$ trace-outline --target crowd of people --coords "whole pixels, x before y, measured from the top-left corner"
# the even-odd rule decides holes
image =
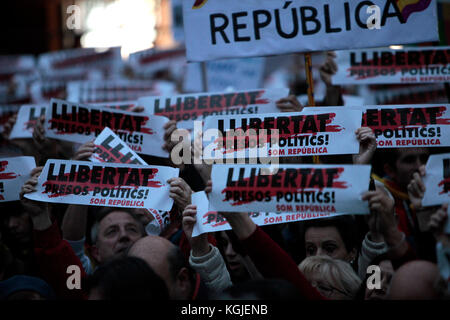
[[[320,164],[372,164],[372,187],[362,196],[371,210],[369,215],[344,215],[266,226],[257,226],[247,212],[220,212],[227,220],[233,230],[191,236],[196,222],[197,207],[191,203],[191,195],[198,191],[212,192],[211,166],[204,164],[180,164],[180,177],[170,180],[170,197],[174,202],[166,229],[155,232],[148,228],[154,218],[147,210],[39,202],[27,199],[24,195],[35,191],[42,167],[48,159],[60,159],[88,161],[95,148],[92,142],[79,145],[45,137],[44,116],[35,125],[32,139],[9,139],[8,135],[15,121],[13,116],[3,130],[0,158],[19,156],[34,156],[37,166],[21,189],[20,200],[0,203],[0,300],[142,300],[302,299],[307,300],[389,300],[448,299],[448,279],[443,279],[436,258],[436,245],[450,246],[449,235],[443,231],[448,220],[447,205],[423,207],[425,165],[430,154],[449,153],[448,148],[407,148],[377,149],[376,137],[370,128],[364,127],[354,132],[361,147],[357,155],[319,156]],[[341,106],[343,102],[341,88],[331,85],[331,75],[338,70],[331,52],[319,71],[328,91],[321,106]],[[294,94],[276,102],[280,112],[300,112],[303,107]],[[177,127],[175,120],[165,125],[165,149],[170,152],[175,144],[170,137]],[[176,166],[170,160],[140,155],[150,165]],[[311,164],[313,157],[280,158],[280,163]],[[373,281],[374,270],[380,270],[378,283]]]

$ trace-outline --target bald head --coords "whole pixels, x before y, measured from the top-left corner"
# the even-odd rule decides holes
[[[140,239],[133,244],[128,253],[129,256],[133,256],[138,257],[146,261],[150,266],[158,275],[164,279],[166,279],[170,276],[169,272],[168,255],[171,249],[172,249],[176,246],[170,242],[170,241],[164,238],[157,236],[150,235]]]
[[[391,282],[389,297],[390,300],[426,300],[439,298],[439,293],[436,287],[440,276],[438,267],[434,264],[428,261],[416,260],[417,261],[412,261],[402,266],[395,272]]]
[[[136,241],[128,251],[128,255],[143,259],[154,271],[154,272],[164,280],[169,291],[171,299],[187,299],[191,296],[193,288],[191,284],[191,280],[188,269],[184,265],[184,260],[179,251],[179,248],[167,239],[157,236],[150,235]]]

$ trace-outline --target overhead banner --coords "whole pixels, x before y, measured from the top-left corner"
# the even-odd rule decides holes
[[[147,165],[145,161],[141,158],[132,150],[128,147],[126,143],[122,140],[110,129],[107,126],[94,141],[95,148],[90,160],[94,162],[108,162],[117,163],[140,164]]]
[[[426,188],[422,202],[422,206],[429,206],[440,205],[444,203],[448,203],[450,200],[450,196],[449,192],[450,188],[450,153],[442,154],[431,155],[428,160],[426,166],[426,175],[423,180]]]
[[[446,82],[450,81],[450,46],[441,47],[419,47],[394,50],[388,48],[356,50],[337,51],[336,63],[338,64],[338,70],[332,78],[332,84],[337,85],[362,84],[392,84]]]
[[[363,107],[364,111],[363,116],[363,125],[372,128],[377,139],[378,148],[424,147],[437,147],[450,146],[450,105],[443,105],[433,104],[431,105],[400,105],[370,106]]]
[[[36,124],[37,119],[41,116],[45,115],[47,107],[43,105],[22,105],[19,110],[16,121],[12,129],[9,137],[10,139],[25,138],[32,138],[34,128]]]
[[[316,111],[308,108],[300,113],[280,113],[246,116],[232,116],[210,117],[205,120],[203,143],[204,147],[203,159],[252,158],[257,156],[300,156],[346,154],[355,154],[359,152],[359,144],[354,133],[361,125],[362,112],[357,110],[338,108],[321,108]]]
[[[369,184],[371,167],[367,165],[280,165],[275,174],[265,175],[263,169],[269,166],[257,165],[213,165],[211,176],[213,182],[212,191],[209,197],[211,207],[218,211],[233,212],[292,212],[346,214],[369,214],[367,203],[361,200],[361,195],[368,190]]]
[[[416,43],[432,41],[439,41],[436,1],[428,0],[375,0],[371,1],[359,0],[336,1],[332,0],[303,0],[283,1],[261,0],[187,0],[182,3],[188,61],[202,61],[226,58],[274,55],[303,52],[378,47],[394,44]]]
[[[209,210],[209,201],[204,191],[203,191],[192,194],[192,204],[197,205],[197,221],[194,226],[192,236],[195,237],[203,233],[223,231],[232,229],[228,222],[221,214],[216,211]],[[276,224],[287,223],[313,219],[330,217],[337,215],[330,213],[322,213],[300,212],[296,213],[254,212],[249,212],[248,214],[255,224],[262,226]]]
[[[97,164],[85,161],[77,161],[57,160],[49,159],[46,163],[44,168],[38,179],[37,191],[26,195],[26,198],[33,200],[56,203],[136,208],[153,208],[166,211],[172,210],[173,199],[169,197],[170,185],[166,182],[171,178],[178,177],[179,169],[168,167],[109,163]]]
[[[35,158],[26,156],[24,157],[18,157],[0,158],[0,202],[3,202],[20,200],[20,194],[23,184],[30,179],[30,172],[36,167]]]
[[[142,113],[134,113],[111,109],[84,105],[56,99],[52,99],[46,114],[46,136],[50,138],[80,143],[84,143],[93,139],[100,134],[105,127],[108,127],[116,133],[134,151],[139,153],[161,157],[169,157],[168,152],[162,149],[164,142],[164,126],[169,120],[165,117],[153,115],[146,115]]]
[[[287,97],[290,89],[284,88],[279,89],[259,89],[248,91],[209,93],[193,94],[172,96],[144,97],[138,99],[138,105],[144,107],[148,113],[164,116],[179,122],[177,128],[194,129],[193,121],[197,120],[201,121],[210,116],[253,114],[279,112],[279,110],[276,106],[276,100]]]

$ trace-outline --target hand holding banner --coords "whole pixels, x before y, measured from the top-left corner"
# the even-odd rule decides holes
[[[20,200],[20,194],[22,186],[31,176],[30,175],[31,171],[36,167],[35,158],[26,156],[24,157],[20,157],[0,158],[0,202],[3,202]]]
[[[296,113],[279,113],[245,116],[221,116],[206,118],[204,126],[205,137],[203,141],[205,149],[203,153],[203,159],[233,159],[240,158],[282,156],[299,156],[345,154],[357,154],[359,150],[359,144],[354,133],[361,125],[361,111],[339,108],[322,108],[315,110],[311,107],[306,110]],[[347,141],[343,145],[342,141]]]
[[[84,143],[98,136],[105,127],[108,127],[120,136],[130,147],[135,152],[161,157],[169,157],[168,152],[162,149],[164,142],[164,125],[169,121],[166,117],[152,115],[150,116],[140,113],[134,113],[111,109],[84,105],[56,99],[51,99],[51,106],[47,109],[46,118],[47,127],[46,132],[46,137],[62,140],[80,143]]]
[[[201,234],[209,232],[217,232],[231,229],[231,227],[226,219],[219,213],[208,209],[209,205],[209,201],[204,191],[193,193],[192,196],[192,204],[197,205],[197,215],[196,217],[197,221],[194,226],[192,236],[195,237]],[[334,216],[339,215],[340,214],[326,213],[319,213],[303,212],[291,213],[257,212],[249,212],[248,214],[255,224],[262,226],[276,224],[287,223]]]
[[[43,105],[22,105],[19,110],[16,121],[12,129],[11,133],[9,137],[10,139],[27,138],[32,138],[33,130],[37,120],[40,116],[45,115],[47,107]]]
[[[171,210],[174,201],[169,196],[170,185],[166,181],[179,175],[179,169],[170,167],[137,165],[108,163],[96,164],[84,161],[50,160],[46,162],[44,169],[38,179],[37,191],[24,196],[31,200],[60,203],[137,208],[152,208],[166,211]]]
[[[435,146],[450,146],[450,105],[435,105],[397,105],[375,106],[368,106],[357,108],[364,110],[363,117],[363,125],[372,128],[377,139],[378,148],[420,147]]]
[[[423,180],[426,189],[422,203],[423,206],[428,206],[439,205],[450,202],[450,153],[445,154],[438,154],[430,156],[426,165],[426,175]]]

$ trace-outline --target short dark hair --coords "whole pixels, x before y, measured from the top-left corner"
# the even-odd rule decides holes
[[[356,221],[354,217],[350,215],[342,215],[333,217],[309,220],[303,222],[301,234],[302,235],[301,239],[304,241],[306,232],[308,228],[315,227],[319,228],[328,227],[335,227],[339,233],[343,241],[347,251],[349,252],[353,249],[359,250],[360,242],[358,238],[358,230]]]
[[[144,236],[145,235],[145,231],[144,226],[143,226],[141,221],[135,213],[133,209],[129,208],[107,207],[102,207],[97,211],[95,211],[93,215],[94,217],[94,221],[90,229],[90,243],[95,244],[97,240],[98,236],[98,231],[100,222],[113,211],[119,211],[128,213],[133,219],[137,221],[139,226],[141,227],[140,230],[142,235]]]
[[[163,279],[159,277],[145,261],[136,257],[127,256],[112,260],[98,267],[91,276],[85,280],[85,287],[88,292],[94,289],[98,290],[104,300],[169,300],[169,292]]]

